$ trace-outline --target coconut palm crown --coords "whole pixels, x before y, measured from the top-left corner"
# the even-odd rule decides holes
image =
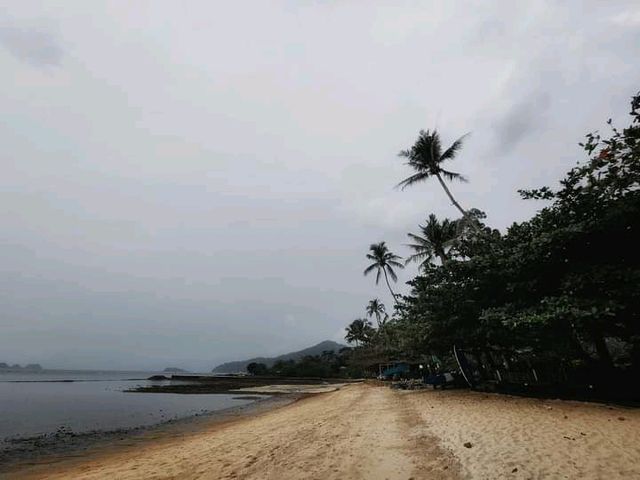
[[[373,329],[370,323],[367,319],[356,319],[350,324],[345,328],[346,332],[345,338],[348,343],[355,343],[356,346],[364,344],[370,339],[373,333]]]
[[[366,258],[374,262],[363,271],[365,276],[375,270],[376,272],[376,284],[378,284],[381,277],[383,274],[390,292],[397,304],[397,296],[392,289],[389,281],[389,277],[395,282],[397,282],[397,276],[393,268],[401,269],[405,267],[400,261],[401,257],[392,253],[383,241],[379,243],[370,245],[369,252],[366,256]]]
[[[457,243],[460,233],[460,225],[458,221],[446,219],[439,221],[434,214],[430,214],[425,225],[418,225],[422,234],[418,235],[411,233],[407,234],[413,243],[407,244],[415,253],[406,258],[406,264],[412,262],[419,262],[422,269],[436,257],[440,259],[442,265],[446,264],[449,259],[450,250]]]
[[[375,316],[379,328],[383,323],[382,317],[386,315],[386,310],[384,305],[379,299],[375,298],[375,299],[370,300],[366,308],[366,312],[369,317]]]
[[[454,142],[443,152],[441,140],[437,131],[421,130],[417,140],[411,148],[400,152],[398,156],[409,159],[406,164],[416,172],[399,183],[397,187],[402,189],[433,177],[437,178],[443,189],[455,207],[460,211],[463,216],[468,218],[469,214],[456,200],[443,179],[451,181],[456,180],[467,182],[466,178],[461,174],[443,168],[443,163],[448,160],[452,160],[461,149],[465,138],[468,134],[461,137]],[[477,230],[477,226],[473,223],[473,227]]]

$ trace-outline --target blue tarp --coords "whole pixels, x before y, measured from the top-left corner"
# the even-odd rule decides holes
[[[391,377],[395,375],[399,375],[403,373],[409,372],[410,368],[408,364],[400,364],[393,367],[383,370],[382,375],[384,377]]]

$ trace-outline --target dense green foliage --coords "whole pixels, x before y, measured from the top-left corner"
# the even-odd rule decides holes
[[[408,282],[412,290],[397,306],[393,318],[385,325],[384,332],[376,331],[358,340],[364,347],[389,357],[416,358],[430,354],[449,356],[453,345],[472,351],[495,350],[526,353],[552,364],[601,372],[605,369],[632,372],[640,369],[640,101],[639,95],[632,99],[631,125],[621,131],[613,127],[607,139],[597,133],[588,134],[583,146],[587,159],[570,170],[561,181],[558,189],[545,187],[520,193],[524,200],[548,202],[531,220],[514,224],[503,234],[484,225],[481,211],[463,212],[462,222],[475,227],[458,229],[455,240],[439,231],[438,236],[422,242],[420,275]],[[425,173],[434,175],[438,172],[425,163]],[[446,224],[432,217],[432,228]],[[421,138],[425,143],[429,132],[421,132]],[[426,239],[425,227],[421,227],[422,238]],[[419,158],[410,151],[404,156]]]
[[[264,363],[258,362],[252,362],[248,364],[246,369],[249,374],[254,375],[267,375],[269,371],[268,367]]]
[[[374,328],[372,326],[370,320],[360,318],[353,321],[346,329],[346,333],[345,338],[348,343],[354,343],[357,345],[364,345],[369,343],[375,332]]]
[[[342,352],[325,351],[320,355],[306,356],[299,360],[277,361],[270,369],[264,363],[252,363],[248,365],[247,370],[250,374],[264,376],[301,377],[340,378],[362,376],[363,372],[359,368],[349,364],[352,349],[346,348]]]

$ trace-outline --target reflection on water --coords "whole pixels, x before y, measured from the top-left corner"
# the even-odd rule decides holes
[[[115,372],[45,371],[36,373],[0,373],[0,438],[32,436],[54,432],[61,427],[66,427],[77,433],[95,430],[112,430],[150,425],[169,420],[251,403],[250,399],[233,399],[231,394],[208,394],[188,395],[157,393],[127,393],[122,390],[153,383],[144,379],[153,374],[148,372]]]

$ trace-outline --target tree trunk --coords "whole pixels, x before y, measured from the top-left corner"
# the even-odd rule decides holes
[[[443,266],[447,263],[448,259],[448,258],[444,250],[439,250],[435,252],[438,257],[441,261],[442,266]]]
[[[585,351],[580,340],[577,330],[573,322],[569,322],[569,331],[568,340],[571,345],[575,350],[575,353],[584,361],[588,363],[593,362],[593,358]]]
[[[383,271],[385,278],[386,283],[391,293],[395,303],[398,304],[397,296],[396,295],[393,291],[390,285],[387,274],[385,269],[383,267]]]
[[[599,358],[602,363],[608,367],[613,367],[613,361],[605,341],[604,337],[600,332],[596,330],[592,330],[591,335],[593,341]]]
[[[455,199],[448,188],[446,184],[438,172],[436,176],[445,192],[451,201],[454,206],[459,210],[463,217],[468,219],[470,223],[477,233],[481,230],[479,228],[470,216],[468,212],[461,207],[461,206]]]

